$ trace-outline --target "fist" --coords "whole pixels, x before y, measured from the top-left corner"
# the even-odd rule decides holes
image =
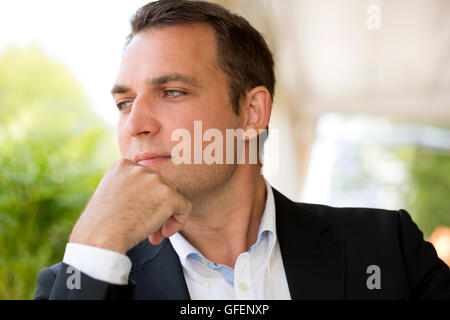
[[[115,251],[123,254],[143,240],[148,237],[153,244],[160,244],[164,237],[168,237],[179,231],[185,224],[192,210],[192,206],[190,202],[178,193],[175,185],[149,168],[144,167],[126,159],[122,159],[112,165],[107,171],[74,227],[70,237],[69,242],[84,244]]]

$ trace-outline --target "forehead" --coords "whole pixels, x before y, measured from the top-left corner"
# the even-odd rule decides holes
[[[189,74],[193,76],[200,77],[207,75],[209,73],[219,72],[216,56],[216,39],[214,31],[208,24],[196,24],[182,25],[154,28],[142,31],[135,35],[127,47],[124,53],[118,75],[119,82],[127,82],[144,77],[153,76],[158,76],[159,74],[172,73]]]

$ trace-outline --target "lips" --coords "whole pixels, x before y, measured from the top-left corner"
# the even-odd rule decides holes
[[[136,155],[134,159],[136,163],[144,166],[148,166],[167,160],[168,160],[172,157],[170,155],[154,153],[147,152],[145,153],[141,153]]]

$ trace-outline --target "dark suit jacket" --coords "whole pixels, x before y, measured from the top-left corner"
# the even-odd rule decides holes
[[[395,211],[361,208],[336,208],[320,205],[293,202],[273,188],[276,208],[276,228],[289,289],[292,299],[450,299],[450,268],[438,258],[432,245],[424,241],[422,234],[405,210]],[[169,240],[165,239],[160,245],[152,246],[147,239],[126,253],[133,263],[128,285],[114,285],[94,279],[81,272],[81,289],[68,289],[67,280],[72,274],[66,272],[68,265],[61,263],[40,271],[35,299],[190,299],[188,290],[179,259]],[[368,289],[367,280],[372,274],[366,271],[371,264],[380,267],[380,288]]]

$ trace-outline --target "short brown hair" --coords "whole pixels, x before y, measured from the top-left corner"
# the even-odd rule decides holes
[[[275,81],[273,57],[263,37],[256,29],[251,26],[247,20],[240,16],[232,13],[218,4],[204,1],[190,0],[161,0],[149,3],[138,9],[131,19],[132,32],[127,38],[126,46],[136,34],[146,29],[194,23],[207,23],[214,29],[217,41],[217,49],[218,65],[227,76],[231,102],[235,113],[239,114],[240,101],[248,91],[259,85],[267,87],[273,100]]]

